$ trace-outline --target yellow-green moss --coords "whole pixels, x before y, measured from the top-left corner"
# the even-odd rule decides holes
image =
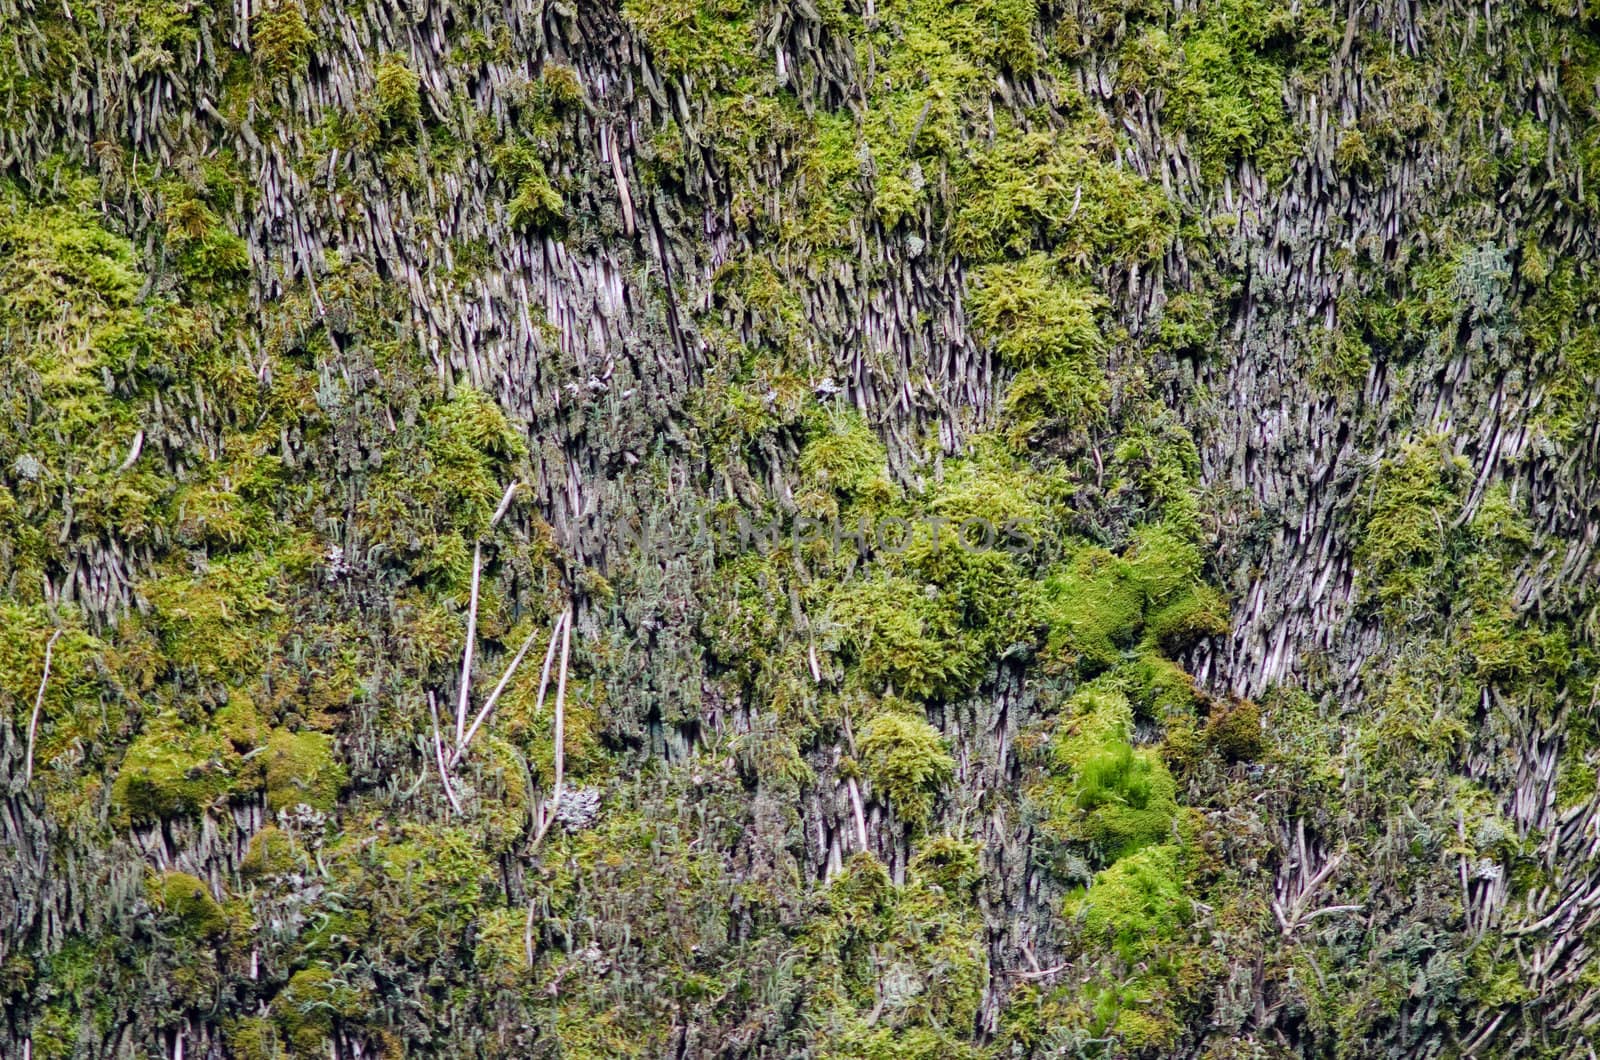
[[[1227,632],[1227,608],[1219,594],[1201,581],[1201,556],[1197,545],[1170,527],[1157,525],[1139,528],[1130,545],[1120,556],[1100,547],[1083,547],[1044,581],[1045,612],[1050,622],[1049,647],[1064,661],[1071,661],[1090,674],[1118,664],[1143,635],[1147,642],[1175,654],[1201,638]]]
[[[1215,710],[1207,722],[1206,738],[1217,751],[1230,760],[1249,760],[1259,756],[1264,746],[1260,709],[1253,701],[1243,700]]]
[[[247,876],[257,877],[281,874],[294,870],[299,862],[296,845],[292,837],[270,823],[251,836],[246,853],[240,864],[240,872]]]
[[[290,809],[302,804],[323,812],[334,810],[339,792],[346,782],[344,767],[334,759],[334,741],[326,734],[313,731],[291,732],[284,728],[273,731],[267,745],[266,762],[266,796],[269,810]]]
[[[925,824],[931,812],[936,795],[953,774],[954,764],[938,731],[922,718],[900,710],[890,710],[873,718],[864,726],[858,742],[862,767],[873,792],[886,799],[899,817],[915,825]]]
[[[164,913],[175,920],[184,934],[199,938],[221,934],[227,927],[228,919],[220,905],[214,900],[205,884],[193,875],[177,871],[169,871],[151,878],[147,885],[152,902]]]
[[[1108,863],[1148,846],[1171,840],[1177,820],[1176,784],[1156,751],[1131,746],[1132,706],[1124,694],[1105,679],[1077,691],[1068,705],[1069,715],[1051,742],[1049,758],[1053,775],[1033,796],[1046,814],[1045,831],[1062,841],[1083,844]]]
[[[251,22],[251,37],[256,61],[269,76],[278,79],[305,69],[311,45],[316,44],[316,37],[307,25],[304,11],[297,0],[282,0],[277,5],[260,11]]]
[[[125,826],[131,823],[154,823],[163,818],[200,814],[234,791],[238,757],[221,734],[186,725],[171,714],[155,718],[126,751],[113,783],[112,802],[116,819]]]
[[[364,990],[337,976],[328,967],[314,966],[297,971],[271,1004],[272,1015],[294,1054],[303,1056],[320,1055],[325,1051],[336,1018],[350,1019],[364,1014],[371,1003]]]
[[[232,1056],[239,1060],[282,1060],[285,1054],[275,1026],[268,1017],[244,1017],[229,1022],[224,1029],[224,1036]]]
[[[1131,955],[1156,949],[1173,938],[1190,913],[1190,903],[1185,894],[1178,846],[1166,844],[1145,847],[1097,873],[1090,888],[1074,904],[1083,918],[1086,930]]]

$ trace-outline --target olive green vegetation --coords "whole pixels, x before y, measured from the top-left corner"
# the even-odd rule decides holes
[[[225,931],[228,921],[221,908],[207,891],[205,884],[194,876],[182,872],[168,871],[150,884],[154,903],[162,913],[175,919],[184,931],[198,937],[212,936]]]
[[[1507,802],[1528,718],[1562,727],[1551,795],[1563,815],[1594,801],[1594,612],[1579,597],[1529,602],[1526,573],[1558,556],[1526,491],[1479,479],[1461,440],[1417,409],[1385,410],[1352,493],[1353,628],[1390,646],[1346,680],[1318,653],[1258,702],[1220,695],[1226,658],[1236,566],[1274,515],[1201,486],[1201,410],[1251,282],[1222,209],[1248,185],[1279,189],[1322,130],[1290,106],[1332,77],[1359,76],[1371,105],[1328,135],[1341,196],[1447,142],[1465,145],[1464,193],[1475,202],[1597,204],[1594,180],[1531,192],[1539,167],[1594,172],[1600,46],[1550,12],[1520,12],[1507,65],[1564,41],[1552,112],[1585,120],[1553,137],[1541,119],[1496,120],[1500,54],[1477,43],[1416,56],[1355,14],[1275,0],[1039,5],[1026,0],[889,0],[870,6],[624,1],[619,14],[649,67],[623,79],[660,108],[594,153],[574,131],[613,102],[583,48],[506,78],[516,43],[496,10],[450,22],[445,80],[386,30],[368,41],[338,106],[323,111],[307,81],[329,77],[328,7],[283,0],[236,28],[219,9],[74,1],[0,34],[3,132],[50,99],[37,66],[61,75],[107,55],[156,80],[214,62],[205,97],[246,140],[292,130],[294,177],[355,212],[376,192],[447,214],[465,176],[482,172],[496,232],[532,247],[643,247],[719,233],[708,283],[643,270],[626,288],[666,297],[705,365],[678,407],[618,429],[601,397],[528,404],[421,348],[406,280],[332,248],[268,298],[253,180],[226,145],[168,162],[115,142],[79,145],[0,184],[0,700],[20,735],[52,645],[26,812],[55,876],[73,880],[72,914],[0,949],[0,992],[36,1058],[169,1050],[179,1027],[248,1060],[322,1055],[975,1057],[1343,1054],[1458,1050],[1469,1013],[1488,1021],[1532,1003],[1518,941],[1468,923],[1467,872],[1504,872],[1512,909],[1566,884]],[[1473,209],[1439,218],[1395,261],[1369,246],[1333,250],[1354,286],[1285,354],[1358,426],[1369,378],[1406,380],[1462,355],[1483,378],[1540,380],[1530,451],[1582,455],[1600,363],[1593,268],[1535,231],[1511,242]],[[820,376],[887,380],[912,403],[948,384],[822,328],[803,292],[832,281],[873,297],[886,259],[951,265],[987,382],[956,442]],[[551,497],[603,465],[587,513],[627,503],[676,532],[698,516],[746,540],[667,561],[625,542],[577,548]],[[452,776],[453,810],[440,783],[427,692],[452,716],[476,549],[482,557],[474,704],[530,633],[536,646]],[[1343,865],[1290,923],[1272,888],[1289,860],[1293,821],[1313,863]],[[558,613],[579,614],[559,737],[536,664]],[[429,277],[465,298],[491,253],[464,240]],[[569,368],[555,322],[531,374]],[[637,219],[611,215],[612,189],[631,180]],[[578,25],[559,4],[542,18],[575,43]],[[558,760],[567,798],[546,831]],[[1164,301],[1130,312],[1157,273]],[[666,332],[638,336],[665,362]]]

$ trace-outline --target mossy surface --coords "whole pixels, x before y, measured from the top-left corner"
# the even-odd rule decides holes
[[[220,733],[190,730],[171,716],[154,721],[126,752],[112,787],[113,804],[121,820],[153,824],[170,817],[199,815],[238,790],[240,756]]]
[[[153,899],[162,912],[176,921],[182,931],[199,939],[218,935],[226,929],[228,921],[223,911],[202,881],[186,872],[169,871],[152,880],[149,886]]]
[[[1588,1043],[1592,810],[1596,802],[1594,519],[1600,40],[1590,15],[1545,4],[1338,7],[1273,0],[702,2],[387,9],[283,0],[244,9],[164,0],[67,0],[0,23],[0,675],[11,923],[0,935],[0,1055],[866,1057],[1568,1054]],[[499,692],[470,744],[463,727]]]
[[[333,740],[326,734],[312,731],[292,732],[280,729],[273,732],[266,744],[265,763],[266,798],[268,810],[293,809],[303,805],[325,813],[334,810],[340,789],[345,783],[345,770],[333,756]]]

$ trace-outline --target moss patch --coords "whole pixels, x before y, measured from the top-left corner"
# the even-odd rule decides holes
[[[346,782],[345,770],[333,757],[333,739],[326,734],[313,731],[291,732],[284,728],[273,731],[267,745],[266,762],[266,791],[269,810],[290,809],[302,804],[322,812],[331,812],[335,806],[339,792]]]

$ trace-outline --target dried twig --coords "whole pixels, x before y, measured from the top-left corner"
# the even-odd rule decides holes
[[[460,684],[456,715],[456,745],[461,745],[465,735],[467,710],[470,690],[471,664],[475,645],[481,571],[481,543],[475,544],[469,606],[468,626],[463,651]]]
[[[543,664],[539,686],[536,698],[535,717],[539,716],[542,712],[554,659],[557,635],[569,619],[569,612],[564,611],[558,617],[556,625],[552,630],[551,638]]]
[[[514,497],[516,489],[521,484],[514,480],[507,488],[489,523],[489,528],[493,528],[506,513]]]
[[[562,647],[556,699],[553,737],[554,751],[554,785],[547,812],[541,812],[539,825],[534,840],[535,846],[541,841],[557,813],[562,792],[564,764],[564,701],[569,657],[571,626],[570,607],[563,615]]]
[[[124,472],[130,469],[137,461],[142,451],[145,435],[143,429],[139,429],[136,433],[127,456],[118,469],[119,472]]]
[[[854,777],[850,777],[847,782],[848,792],[851,799],[854,818],[860,844],[860,851],[865,852],[870,851],[870,847],[864,817],[863,803],[857,781]]]
[[[64,630],[58,628],[51,634],[46,647],[42,675],[31,717],[28,731],[24,785],[31,782],[31,776],[37,729],[50,673],[54,646]]]
[[[535,899],[530,895],[528,903],[528,907],[524,933],[524,942],[528,967],[532,969],[534,962],[533,933],[535,914]]]
[[[461,808],[455,796],[450,782],[448,768],[445,762],[441,737],[436,697],[429,689],[428,699],[433,728],[433,738],[436,761],[444,791],[451,806],[458,816],[462,814]]]
[[[498,683],[474,719],[462,740],[453,750],[450,760],[452,765],[458,762],[478,730],[490,715],[499,698],[522,661],[537,635],[536,630],[529,634],[516,654],[507,667]],[[552,627],[547,658],[553,651],[560,621],[559,617],[557,625]]]
[[[460,684],[456,710],[455,755],[458,758],[466,743],[467,716],[471,686],[471,668],[476,639],[476,629],[479,606],[482,565],[482,542],[475,542],[469,606],[468,626],[463,651]],[[493,528],[508,510],[519,482],[513,481],[507,488],[489,523],[489,527]]]

